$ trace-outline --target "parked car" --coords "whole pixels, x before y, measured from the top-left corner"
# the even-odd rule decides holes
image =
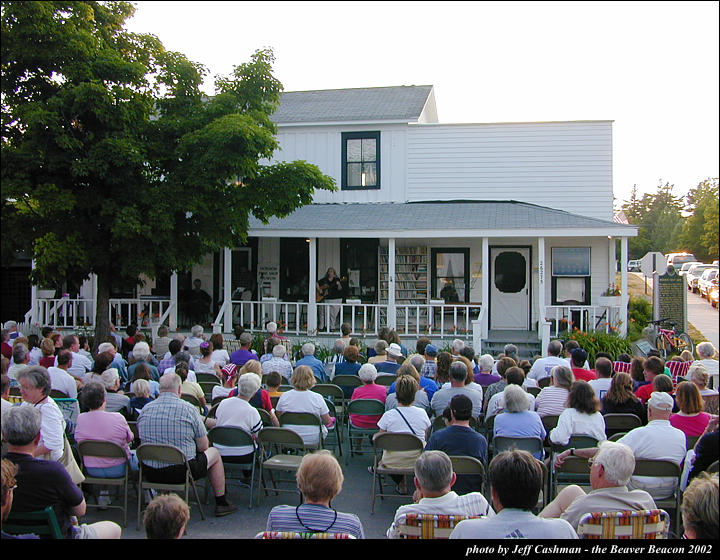
[[[708,294],[711,287],[711,283],[713,279],[717,278],[718,272],[718,267],[712,267],[705,270],[698,281],[698,290],[700,294],[703,299]]]
[[[685,275],[685,278],[688,289],[693,292],[697,292],[698,281],[703,272],[707,269],[713,266],[709,264],[701,263],[690,267]]]
[[[697,261],[694,261],[692,262],[683,263],[679,271],[678,270],[678,275],[683,276],[684,276],[693,265],[698,264],[703,264]]]
[[[713,281],[712,286],[709,291],[708,300],[712,307],[718,309],[719,305],[718,300],[719,296],[718,281],[718,276]]]
[[[698,262],[694,254],[686,253],[671,253],[667,255],[667,259],[666,264],[674,267],[676,271],[679,270],[682,265],[687,262]]]
[[[628,263],[627,268],[628,272],[639,272],[640,270],[640,265],[641,263],[639,259],[637,260],[629,260]]]

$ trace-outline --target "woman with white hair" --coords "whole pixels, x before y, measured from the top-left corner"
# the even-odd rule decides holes
[[[40,366],[28,366],[19,372],[17,380],[20,386],[20,392],[23,399],[22,406],[33,406],[39,409],[42,415],[41,438],[36,449],[33,454],[36,457],[53,461],[59,461],[63,454],[65,438],[64,434],[66,425],[63,415],[55,401],[49,397],[51,386],[51,381],[46,369]]]
[[[368,363],[374,364],[383,362],[387,360],[387,352],[388,344],[385,340],[379,339],[375,344],[373,348],[376,354],[368,358]]]
[[[717,355],[717,351],[711,342],[705,341],[698,344],[696,348],[696,352],[699,358],[698,360],[694,361],[692,365],[702,364],[705,367],[710,377],[709,387],[717,390],[719,387],[718,381],[719,369]]]
[[[217,427],[228,426],[239,428],[249,433],[255,440],[256,435],[263,427],[261,418],[256,408],[252,406],[249,402],[260,387],[260,380],[255,373],[245,373],[238,378],[238,393],[236,397],[227,398],[220,402],[216,411]],[[225,462],[240,464],[251,464],[254,451],[254,446],[246,446],[234,447],[217,444],[213,444],[217,449]],[[243,471],[246,477],[250,476],[250,471]]]
[[[107,393],[106,398],[106,410],[109,412],[119,412],[128,418],[134,417],[129,404],[130,400],[129,397],[119,392],[120,384],[120,378],[117,368],[110,368],[101,373],[99,381],[105,388]]]
[[[377,376],[377,370],[373,364],[368,363],[362,365],[358,371],[358,375],[363,383],[363,385],[355,388],[350,399],[351,401],[357,399],[374,399],[379,401],[385,403],[387,395],[387,387],[374,383]],[[357,428],[376,428],[378,422],[382,415],[365,416],[352,414],[349,419]]]
[[[134,373],[134,369],[141,363],[145,364],[149,369],[153,380],[158,381],[160,377],[157,367],[151,363],[152,358],[149,345],[144,341],[139,341],[133,346],[132,353],[135,360],[133,364],[128,367],[128,377],[132,378]]]
[[[559,415],[567,408],[567,403],[569,396],[570,388],[575,380],[572,370],[567,366],[558,365],[552,368],[550,373],[551,383],[549,386],[543,388],[536,398],[536,411],[540,417],[546,416]]]
[[[526,392],[518,385],[512,384],[505,387],[503,394],[505,406],[503,412],[499,413],[495,418],[493,429],[493,437],[501,436],[515,438],[537,437],[544,441],[546,433],[543,423],[537,412],[528,410]],[[537,458],[543,460],[543,451],[533,454]]]
[[[138,414],[146,404],[152,402],[153,398],[150,397],[150,385],[148,380],[140,378],[134,381],[131,385],[131,389],[135,396],[130,401],[130,405]]]
[[[688,370],[687,374],[687,378],[695,384],[698,388],[702,397],[718,395],[718,391],[708,387],[710,379],[710,375],[706,367],[700,363],[693,363]]]
[[[502,379],[499,375],[493,374],[493,368],[495,364],[495,361],[492,355],[488,354],[483,354],[478,359],[478,366],[480,370],[478,373],[474,374],[474,381],[481,386],[484,387],[494,384]]]

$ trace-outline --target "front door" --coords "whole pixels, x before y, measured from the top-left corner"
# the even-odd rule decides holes
[[[530,248],[502,247],[490,247],[490,322],[489,329],[529,330],[530,300]]]

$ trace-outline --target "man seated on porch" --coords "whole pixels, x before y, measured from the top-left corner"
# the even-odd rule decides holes
[[[587,361],[587,352],[581,348],[572,349],[571,356],[572,368],[573,374],[576,380],[590,381],[598,378],[594,371],[584,368],[583,366]]]
[[[416,489],[413,495],[413,504],[401,506],[396,511],[394,520],[386,534],[388,538],[400,538],[398,531],[398,524],[406,514],[459,515],[469,517],[487,516],[492,517],[495,513],[481,492],[473,492],[460,495],[451,489],[455,483],[457,476],[453,471],[452,463],[449,457],[445,452],[438,450],[432,450],[423,452],[416,461],[414,469],[415,474],[414,483]]]
[[[460,361],[456,361],[451,364],[449,371],[450,383],[450,387],[438,390],[432,397],[430,404],[436,416],[440,416],[455,395],[462,394],[468,397],[471,401],[473,406],[472,415],[475,419],[479,416],[482,410],[483,400],[483,394],[481,389],[480,391],[467,388],[465,382],[468,375],[468,369],[465,363]]]
[[[247,361],[252,359],[257,360],[258,358],[257,353],[251,349],[252,341],[252,335],[244,331],[238,338],[241,347],[230,355],[230,362],[240,367],[246,363]]]
[[[379,374],[395,374],[404,359],[401,348],[397,343],[392,343],[387,347],[386,354],[386,360],[381,362],[374,362],[374,363]]]
[[[590,482],[592,489],[588,494],[580,486],[572,485],[563,488],[554,499],[540,512],[539,517],[566,519],[576,531],[580,520],[586,513],[648,510],[656,509],[656,503],[648,492],[639,489],[629,490],[627,486],[635,467],[635,457],[631,448],[624,444],[605,440],[599,444],[595,455],[590,461]]]
[[[296,361],[296,368],[299,366],[309,366],[312,370],[315,376],[325,383],[327,379],[324,367],[323,362],[314,357],[315,349],[315,345],[309,342],[303,344],[301,350],[303,357]]]
[[[124,383],[128,381],[129,377],[127,369],[127,365],[121,354],[117,352],[117,348],[113,343],[108,341],[100,344],[97,349],[98,355],[105,352],[109,353],[113,357],[112,361],[108,367],[112,367],[117,369],[122,382]]]
[[[528,373],[526,386],[538,386],[537,382],[546,377],[550,377],[550,371],[557,365],[567,365],[567,361],[561,355],[563,351],[563,343],[559,340],[552,340],[547,347],[547,356],[538,359],[533,363],[529,373]]]

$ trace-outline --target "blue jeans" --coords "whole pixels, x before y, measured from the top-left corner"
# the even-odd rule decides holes
[[[111,467],[87,467],[87,474],[93,477],[106,478],[122,478],[125,474],[126,468],[126,464],[124,463]],[[137,458],[133,450],[131,452],[130,461],[131,471],[137,471],[139,467]]]

